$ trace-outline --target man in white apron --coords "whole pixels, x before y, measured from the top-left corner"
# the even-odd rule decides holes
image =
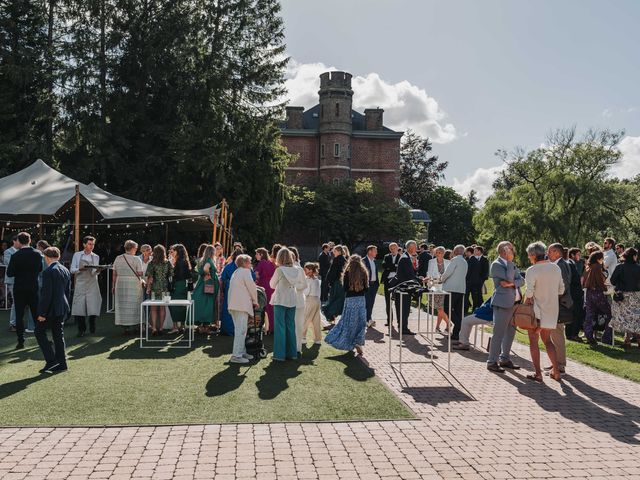
[[[99,264],[99,256],[93,252],[95,244],[95,238],[90,236],[83,237],[83,245],[84,249],[75,253],[72,260],[70,272],[74,276],[75,282],[73,300],[71,314],[75,319],[78,329],[78,337],[82,337],[86,331],[86,317],[89,316],[89,325],[90,333],[95,333],[95,325],[96,317],[100,315],[102,299],[98,282],[98,276],[101,270],[96,268]]]

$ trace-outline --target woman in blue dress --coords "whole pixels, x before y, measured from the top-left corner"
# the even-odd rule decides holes
[[[368,272],[360,255],[352,255],[347,262],[342,279],[342,283],[345,293],[345,299],[342,314],[338,323],[325,337],[325,341],[336,349],[348,351],[356,350],[358,355],[362,355],[365,338],[367,317],[365,295],[368,288]]]

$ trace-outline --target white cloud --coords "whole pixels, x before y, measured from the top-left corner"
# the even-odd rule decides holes
[[[453,124],[445,122],[446,114],[435,99],[429,96],[425,90],[405,80],[394,84],[387,82],[376,73],[370,73],[365,76],[353,76],[352,83],[354,92],[353,108],[361,112],[366,108],[379,107],[385,109],[384,118],[385,126],[398,130],[404,131],[410,128],[420,134],[430,138],[433,143],[447,143],[456,139],[458,135]],[[339,69],[319,63],[300,64],[292,60],[288,66],[286,78],[287,97],[290,105],[311,107],[318,103],[319,75],[324,72]]]
[[[613,116],[613,112],[611,109],[607,108],[603,110],[601,114],[603,118],[610,118]]]
[[[621,161],[612,168],[612,174],[621,178],[631,178],[640,173],[640,136],[636,137],[626,136],[619,143],[618,147],[622,155]]]
[[[474,173],[461,180],[454,178],[452,187],[461,195],[466,197],[470,192],[471,190],[475,190],[479,201],[479,205],[481,206],[493,192],[493,183],[503,169],[504,165],[486,168],[477,168]]]

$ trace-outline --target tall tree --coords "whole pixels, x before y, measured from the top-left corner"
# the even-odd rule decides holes
[[[412,130],[408,130],[403,137],[400,153],[400,197],[414,207],[421,202],[421,198],[424,192],[433,191],[439,181],[444,178],[444,171],[449,163],[440,161],[437,156],[431,154],[432,145],[428,138],[423,138]]]
[[[506,161],[506,167],[494,184],[495,191],[475,218],[475,226],[481,233],[480,240],[492,246],[504,238],[512,241],[516,247],[521,261],[525,261],[524,249],[528,243],[537,240],[549,242],[560,242],[568,246],[581,246],[588,240],[599,239],[607,233],[626,233],[631,223],[631,214],[636,208],[637,187],[629,183],[624,183],[610,176],[609,170],[620,159],[620,153],[616,148],[623,132],[599,131],[588,131],[582,139],[578,139],[574,128],[554,131],[548,138],[544,146],[528,152],[518,149],[510,153],[502,151],[497,153]]]
[[[47,15],[46,2],[39,1],[5,0],[0,7],[0,175],[6,175],[24,167],[39,157],[48,158],[46,144],[48,120],[46,115],[49,111],[45,94],[48,84],[47,80],[45,55],[47,51]]]

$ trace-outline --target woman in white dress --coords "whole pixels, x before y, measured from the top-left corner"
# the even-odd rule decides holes
[[[434,249],[435,257],[428,261],[428,266],[427,277],[439,281],[450,263],[450,260],[443,258],[446,250],[442,245]],[[449,319],[444,307],[444,303],[445,295],[436,295],[438,294],[430,296],[433,298],[433,310],[437,312],[437,319],[435,328],[438,332],[440,325],[443,321],[448,326]],[[445,334],[448,330],[446,327]]]
[[[559,296],[564,293],[564,285],[560,268],[555,264],[546,259],[546,246],[541,242],[534,242],[527,247],[527,254],[532,266],[527,269],[525,279],[526,289],[525,304],[533,304],[534,313],[538,323],[538,328],[528,330],[532,362],[536,372],[526,378],[539,382],[543,382],[540,360],[539,337],[543,342],[552,365],[550,377],[560,382],[561,374],[558,366],[555,347],[551,340],[551,332],[556,329],[559,312]]]
[[[292,253],[294,258],[294,266],[298,271],[298,279],[299,285],[296,289],[296,305],[295,318],[296,342],[298,355],[301,356],[304,337],[303,331],[305,322],[305,299],[304,292],[306,288],[306,276],[300,262],[299,252],[296,247],[289,247],[289,249]],[[304,288],[298,288],[304,285]]]
[[[143,265],[141,259],[136,254],[138,244],[131,240],[127,240],[124,245],[125,253],[115,258],[113,265],[113,285],[112,289],[115,300],[115,324],[124,327],[124,335],[130,334],[130,328],[140,324],[140,306],[143,300]]]

